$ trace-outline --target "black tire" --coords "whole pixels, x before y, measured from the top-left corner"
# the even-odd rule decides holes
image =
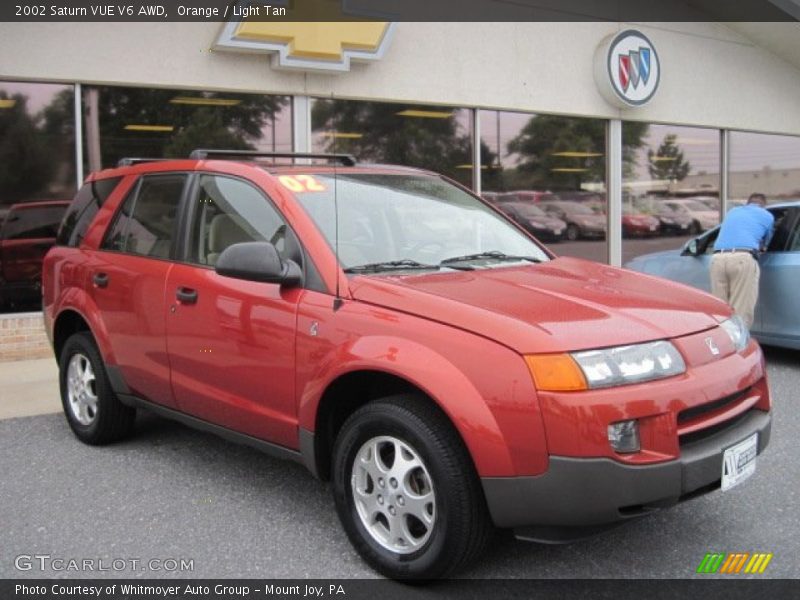
[[[92,445],[102,445],[125,439],[132,431],[136,413],[135,409],[122,404],[110,386],[102,358],[91,335],[85,332],[80,332],[72,335],[65,343],[59,359],[59,379],[62,404],[66,418],[73,432],[82,442]],[[93,384],[88,384],[96,398],[95,409],[82,416],[70,401],[70,390],[68,380],[70,366],[73,359],[79,364],[90,365],[94,376]],[[81,422],[82,417],[90,422],[86,423]]]
[[[425,399],[411,393],[384,398],[365,405],[348,418],[336,439],[332,456],[333,491],[337,512],[349,539],[359,553],[375,570],[388,577],[398,579],[432,579],[450,575],[472,562],[483,550],[493,530],[477,475],[467,450],[449,421],[438,408]],[[356,506],[353,472],[357,457],[376,440],[388,439],[398,440],[421,459],[425,477],[429,477],[433,494],[431,517],[435,519],[425,535],[420,534],[418,548],[407,547],[405,551],[394,551],[382,544],[365,526]],[[385,503],[403,504],[397,489],[390,490],[389,481],[396,487],[396,482],[391,478],[386,480]],[[398,517],[406,524],[406,531],[425,529],[423,523],[406,514]],[[384,512],[382,523],[387,523],[388,512]],[[375,483],[374,494],[381,491]],[[390,511],[395,507],[387,506],[385,510]]]
[[[692,235],[697,235],[701,233],[702,232],[702,228],[699,222],[695,220],[690,226],[689,233]]]
[[[568,224],[566,231],[566,239],[570,241],[577,241],[581,237],[580,230],[578,226],[574,224]]]

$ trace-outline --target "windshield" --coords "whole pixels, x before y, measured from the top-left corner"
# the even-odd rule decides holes
[[[559,208],[570,214],[581,215],[592,215],[596,213],[592,210],[589,206],[570,201],[554,204]]]
[[[700,202],[696,201],[687,201],[683,204],[688,210],[698,212],[705,212],[712,210],[708,206]]]
[[[508,203],[508,205],[517,211],[521,215],[525,217],[531,218],[536,217],[547,217],[543,210],[536,206],[530,204],[522,203],[516,203]]]
[[[345,269],[380,264],[386,267],[373,270],[389,270],[393,268],[456,268],[461,262],[476,263],[467,268],[501,266],[531,258],[541,262],[549,259],[546,253],[531,240],[494,211],[475,198],[438,177],[421,175],[396,174],[339,174],[336,179],[330,174],[298,175],[280,175],[279,180],[292,191],[323,233],[331,247],[335,247],[335,216],[334,189],[338,206],[339,235],[338,246],[340,262]]]

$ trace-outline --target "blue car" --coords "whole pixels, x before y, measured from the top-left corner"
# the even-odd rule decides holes
[[[800,200],[767,206],[775,218],[775,231],[768,249],[758,258],[761,269],[759,297],[751,334],[764,344],[796,349],[800,349],[800,268]],[[682,249],[655,253],[639,256],[625,265],[629,269],[661,277],[689,285],[710,292],[709,266],[719,228],[718,226],[688,241]]]

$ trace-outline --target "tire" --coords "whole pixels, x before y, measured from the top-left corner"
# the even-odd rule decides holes
[[[580,230],[578,226],[574,224],[568,224],[566,231],[566,239],[570,241],[577,241],[580,237]]]
[[[689,233],[692,235],[697,235],[701,233],[702,232],[702,228],[699,222],[695,220],[690,226]]]
[[[481,487],[468,452],[447,418],[431,403],[417,395],[405,394],[385,398],[365,405],[348,418],[336,439],[332,456],[333,492],[337,512],[350,541],[366,562],[383,575],[397,579],[431,579],[447,576],[466,566],[480,554],[491,536],[492,528]],[[390,523],[394,523],[397,536],[392,539]],[[403,463],[396,460],[398,454],[406,459]],[[362,468],[356,468],[367,456]]]
[[[102,445],[121,440],[128,436],[133,428],[136,413],[135,409],[122,404],[111,388],[101,356],[91,335],[85,332],[80,332],[72,335],[65,343],[59,359],[59,379],[62,404],[66,418],[73,432],[82,442],[92,445]]]

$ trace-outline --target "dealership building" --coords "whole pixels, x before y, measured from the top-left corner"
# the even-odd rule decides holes
[[[552,250],[618,265],[664,239],[629,239],[623,235],[623,214],[653,212],[664,197],[702,197],[719,215],[752,192],[764,191],[772,202],[800,197],[800,24],[740,22],[299,22],[233,20],[223,22],[104,23],[0,23],[1,209],[15,202],[70,197],[88,172],[113,165],[123,156],[185,156],[194,147],[222,147],[277,152],[351,152],[361,161],[399,163],[439,171],[486,196],[519,191],[551,193],[571,201],[591,200],[591,209],[608,217],[605,238],[553,245]]]

